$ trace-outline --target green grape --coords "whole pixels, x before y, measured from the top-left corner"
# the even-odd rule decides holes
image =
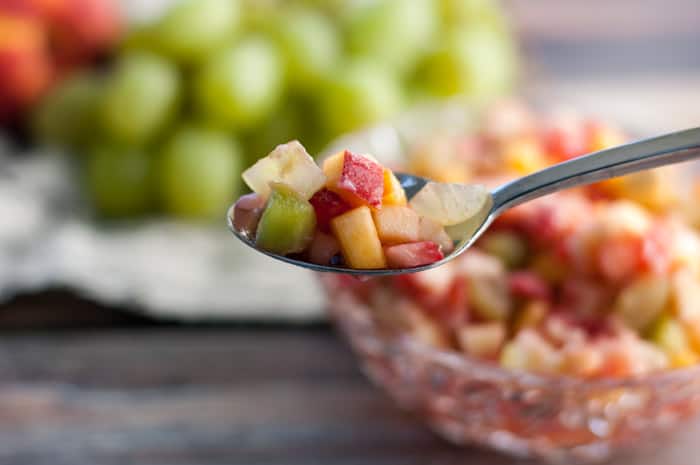
[[[448,26],[462,27],[467,28],[473,26],[484,26],[491,27],[507,35],[509,33],[506,19],[499,7],[499,3],[494,0],[439,0],[439,5],[444,23]]]
[[[166,211],[181,218],[196,219],[222,219],[227,207],[233,203],[240,187],[241,167],[240,154],[237,143],[225,133],[192,126],[179,129],[164,146],[158,166],[159,186],[161,200]]]
[[[96,211],[104,216],[113,217],[125,217],[143,214],[148,211],[152,204],[151,175],[151,160],[145,152],[135,149],[101,146],[91,152],[86,163],[86,185]]]
[[[231,38],[238,28],[241,14],[241,7],[238,0],[180,0],[153,26],[152,35],[160,50],[168,56],[179,61],[188,63],[203,60],[210,52],[219,47],[227,40]]]
[[[345,21],[347,28],[349,48],[352,54],[364,57],[369,57],[400,72],[410,71],[418,63],[423,53],[432,43],[438,32],[439,24],[439,12],[434,0],[376,0],[372,1],[358,2],[350,7]]]
[[[69,78],[59,84],[43,101],[33,116],[33,129],[39,139],[47,143],[72,148],[76,148],[89,142],[94,136],[95,109],[100,90],[99,78],[95,74],[83,73]]]
[[[179,98],[179,76],[176,68],[166,61],[155,55],[140,52],[127,55],[122,59],[106,83],[100,104],[100,115],[103,128],[110,138],[129,145],[147,142],[155,136],[167,125],[174,115]]]
[[[276,27],[281,49],[287,61],[287,74],[291,84],[300,89],[309,89],[318,84],[321,78],[329,73],[338,61],[340,54],[340,40],[336,29],[330,19],[321,13],[310,9],[293,8],[281,15]]]
[[[385,119],[395,114],[401,107],[403,98],[400,84],[397,78],[390,72],[375,63],[366,61],[354,61],[341,69],[328,80],[324,86],[320,95],[321,116],[332,135],[336,135],[372,124]]]
[[[485,97],[503,94],[509,90],[514,83],[516,71],[516,57],[513,45],[498,32],[486,27],[476,27],[468,29],[454,30],[445,43],[426,58],[419,71],[417,79],[428,93],[435,96],[446,96],[463,95]]]
[[[216,54],[201,69],[195,79],[195,99],[200,112],[214,125],[227,128],[248,129],[260,124],[280,103],[284,89],[283,65],[278,51],[270,41],[262,37],[254,36],[243,40],[233,47]]]

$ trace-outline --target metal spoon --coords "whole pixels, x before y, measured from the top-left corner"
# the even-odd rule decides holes
[[[442,260],[432,264],[415,268],[366,270],[319,265],[278,255],[256,248],[260,252],[279,260],[304,268],[319,272],[328,272],[367,276],[387,276],[419,272],[440,266],[454,259],[470,247],[499,215],[508,209],[545,195],[569,188],[588,184],[648,169],[682,162],[700,157],[700,127],[672,133],[604,150],[558,164],[500,186],[491,192],[491,201],[486,204],[491,208],[486,208],[475,217],[468,221],[475,226],[466,229],[473,231],[457,242],[454,251]],[[430,180],[415,176],[396,173],[409,199],[421,190]],[[232,206],[227,214],[228,225],[234,235],[247,245],[255,249],[255,244],[245,235],[234,228],[233,217],[234,210]]]

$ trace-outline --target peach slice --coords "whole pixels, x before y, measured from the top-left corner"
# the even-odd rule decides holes
[[[414,211],[407,207],[395,206],[386,206],[380,210],[375,210],[372,214],[380,241],[385,245],[394,245],[412,242],[417,242],[419,239],[419,226],[420,218]]]
[[[370,210],[366,205],[352,210],[331,220],[331,228],[340,245],[346,263],[349,267],[357,269],[384,269],[387,265],[383,250]]]

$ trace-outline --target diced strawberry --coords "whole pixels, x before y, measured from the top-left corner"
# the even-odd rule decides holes
[[[385,247],[384,250],[388,265],[392,268],[412,268],[431,264],[443,259],[444,256],[440,249],[439,245],[433,242],[426,241]]]
[[[598,246],[597,253],[597,257],[598,271],[607,279],[615,281],[622,281],[643,270],[644,269],[643,254],[643,240],[638,237],[629,235],[612,238],[604,241]]]
[[[558,125],[546,129],[543,134],[543,143],[549,156],[557,160],[562,161],[568,160],[582,155],[587,152],[587,142],[585,133],[581,128],[574,124],[570,125]]]
[[[384,190],[384,168],[379,164],[364,156],[354,154],[349,151],[345,151],[341,176],[336,186],[340,195],[353,206],[368,205],[377,208],[381,206]]]
[[[608,297],[604,289],[587,279],[573,277],[566,280],[562,285],[560,293],[559,306],[554,310],[559,310],[565,313],[578,314],[594,314],[597,309],[604,307]]]
[[[657,274],[665,273],[669,268],[671,260],[671,250],[672,238],[669,230],[661,225],[655,225],[651,230],[647,236],[642,239],[642,260],[647,270]]]
[[[547,300],[551,300],[551,288],[540,276],[530,271],[520,271],[509,274],[509,286],[511,294],[515,296],[528,299]]]
[[[310,201],[315,211],[318,228],[325,232],[330,231],[330,221],[334,218],[352,209],[339,195],[325,188],[323,188],[312,196]]]

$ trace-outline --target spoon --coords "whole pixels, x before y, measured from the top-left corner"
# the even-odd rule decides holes
[[[561,163],[507,183],[492,191],[484,209],[468,221],[472,227],[463,229],[468,232],[456,244],[454,251],[439,261],[425,266],[401,269],[377,269],[367,270],[319,265],[279,255],[256,248],[254,242],[234,227],[233,217],[234,207],[230,208],[227,217],[229,229],[245,244],[271,257],[293,265],[319,272],[329,272],[363,276],[388,276],[419,272],[440,266],[454,259],[468,249],[484,232],[498,216],[507,210],[528,201],[565,189],[597,182],[644,170],[700,158],[700,127],[676,132],[607,149]],[[412,199],[430,180],[406,174],[395,173],[408,198]]]

